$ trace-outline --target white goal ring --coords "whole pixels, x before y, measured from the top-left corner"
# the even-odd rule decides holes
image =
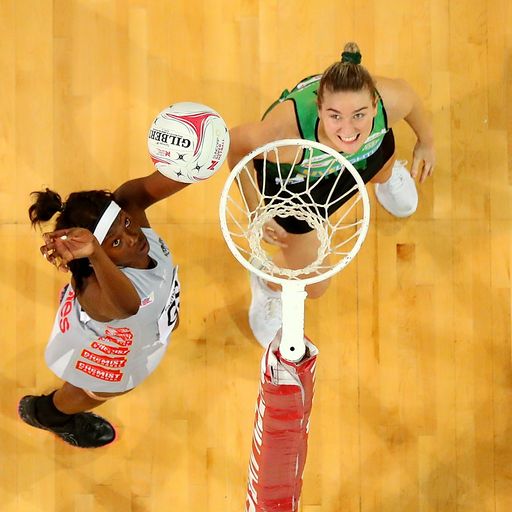
[[[329,154],[343,165],[351,174],[356,182],[363,205],[363,217],[357,239],[349,253],[329,270],[318,275],[300,279],[302,287],[322,281],[331,277],[347,266],[357,253],[365,239],[368,229],[370,217],[370,206],[368,194],[363,180],[352,164],[344,157],[333,149],[319,142],[300,139],[285,139],[269,143],[254,150],[241,159],[233,169],[228,177],[221,193],[219,209],[221,230],[227,244],[234,256],[242,266],[267,281],[281,285],[285,285],[295,281],[286,278],[270,275],[250,263],[241,253],[231,237],[226,218],[227,205],[230,189],[238,174],[245,168],[246,164],[259,155],[283,146],[301,146],[305,149],[314,148]]]

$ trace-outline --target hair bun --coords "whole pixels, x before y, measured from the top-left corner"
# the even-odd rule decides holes
[[[356,52],[344,51],[342,54],[341,62],[343,63],[359,65],[361,62],[362,57],[360,52]]]

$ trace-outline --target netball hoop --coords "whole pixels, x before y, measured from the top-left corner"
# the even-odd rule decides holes
[[[364,183],[352,165],[335,151],[317,142],[295,139],[270,143],[250,153],[237,164],[227,179],[220,199],[220,221],[223,235],[232,253],[243,266],[263,279],[281,285],[282,325],[262,357],[259,394],[256,406],[245,512],[296,512],[301,494],[302,476],[306,458],[310,413],[313,400],[317,349],[304,335],[304,314],[305,286],[331,277],[345,267],[356,255],[364,240],[369,225],[369,202]],[[306,222],[318,236],[317,258],[302,269],[290,269],[277,266],[272,258],[272,245],[263,244],[267,222],[276,217],[286,218],[290,216]],[[266,193],[268,180],[274,180],[278,187],[272,187],[273,193]],[[259,174],[255,177],[253,164],[256,160]]]
[[[330,278],[345,267],[359,251],[368,230],[370,209],[368,195],[362,179],[351,163],[334,150],[318,142],[296,139],[288,139],[270,143],[255,150],[243,158],[230,173],[222,192],[220,202],[220,220],[222,232],[228,246],[235,257],[246,269],[267,281],[282,285],[282,334],[280,352],[285,359],[292,362],[300,361],[305,352],[304,335],[304,301],[306,297],[305,286]],[[318,240],[318,250],[316,259],[304,268],[290,269],[277,266],[272,259],[271,245],[263,245],[265,224],[272,218],[289,216],[306,221],[316,233]],[[328,180],[330,187],[326,200],[320,204],[314,199],[315,189],[325,185]],[[271,196],[259,191],[266,189],[266,180],[273,180],[280,185],[278,193]],[[254,160],[259,160],[260,174],[260,187],[254,174],[253,165]],[[304,183],[297,192],[297,183]],[[268,173],[267,167],[272,167],[272,174]]]

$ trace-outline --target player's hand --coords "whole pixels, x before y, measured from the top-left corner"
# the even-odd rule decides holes
[[[424,182],[426,178],[432,175],[435,164],[435,150],[433,144],[429,144],[423,143],[418,140],[413,151],[413,161],[411,171],[411,175],[414,179],[418,178],[420,183]]]
[[[275,245],[282,247],[287,247],[286,241],[287,233],[285,229],[281,226],[273,219],[271,219],[264,224],[263,231],[263,239],[270,244]]]
[[[72,260],[91,256],[99,246],[97,240],[89,230],[82,228],[71,228],[69,229],[63,229],[43,234],[44,245],[40,247],[40,251],[47,260],[61,271],[68,272],[68,263]]]

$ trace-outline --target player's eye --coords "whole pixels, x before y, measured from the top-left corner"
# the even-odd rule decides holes
[[[126,228],[130,226],[131,224],[131,219],[128,217],[126,217],[125,220],[125,226]]]
[[[363,113],[358,113],[354,115],[353,118],[357,120],[357,119],[361,119],[366,115]]]
[[[120,246],[121,242],[121,240],[119,239],[115,239],[112,243],[112,247],[114,247],[115,248]]]

